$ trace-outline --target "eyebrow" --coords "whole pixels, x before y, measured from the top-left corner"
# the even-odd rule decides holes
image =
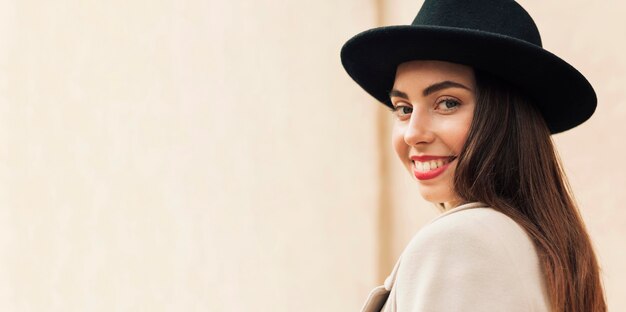
[[[440,90],[451,88],[460,88],[465,89],[471,91],[471,89],[464,85],[453,81],[443,81],[431,85],[424,89],[422,93],[424,97],[429,95]],[[401,91],[394,89],[389,92],[389,97],[400,97],[408,100],[408,95]]]

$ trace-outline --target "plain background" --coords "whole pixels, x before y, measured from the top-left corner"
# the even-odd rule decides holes
[[[350,36],[374,26],[410,23],[422,2],[393,0],[296,1],[276,0],[177,0],[125,1],[62,0],[56,1],[0,0],[0,311],[357,311],[372,288],[382,283],[407,242],[421,226],[439,213],[433,205],[422,200],[415,184],[392,152],[390,141],[390,114],[348,78],[340,63],[339,49]],[[625,188],[626,171],[620,160],[624,152],[626,63],[623,52],[626,47],[626,4],[622,1],[524,1],[520,1],[539,26],[545,47],[578,68],[595,86],[600,101],[595,115],[583,125],[554,137],[600,260],[610,311],[626,310],[626,298],[620,294],[626,279],[626,252],[622,238],[626,236]]]

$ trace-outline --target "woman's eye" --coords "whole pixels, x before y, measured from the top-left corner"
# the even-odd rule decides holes
[[[447,98],[438,102],[437,105],[438,109],[441,109],[445,111],[451,111],[457,109],[460,104],[461,103],[457,100],[451,98]]]
[[[392,111],[395,114],[399,117],[405,116],[411,114],[412,110],[412,107],[403,105],[398,105],[393,108]]]

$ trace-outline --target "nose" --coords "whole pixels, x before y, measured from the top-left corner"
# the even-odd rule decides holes
[[[415,109],[411,114],[410,119],[404,134],[404,141],[410,146],[414,146],[421,143],[423,144],[432,142],[435,136],[431,128],[431,121],[428,112]]]

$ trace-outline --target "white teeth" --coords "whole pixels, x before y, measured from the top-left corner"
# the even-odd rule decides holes
[[[422,172],[430,171],[443,166],[444,165],[448,163],[447,159],[440,159],[436,160],[433,160],[424,162],[414,161],[415,167],[417,171]]]
[[[416,169],[421,172],[425,171],[423,167],[423,163],[415,161]]]

